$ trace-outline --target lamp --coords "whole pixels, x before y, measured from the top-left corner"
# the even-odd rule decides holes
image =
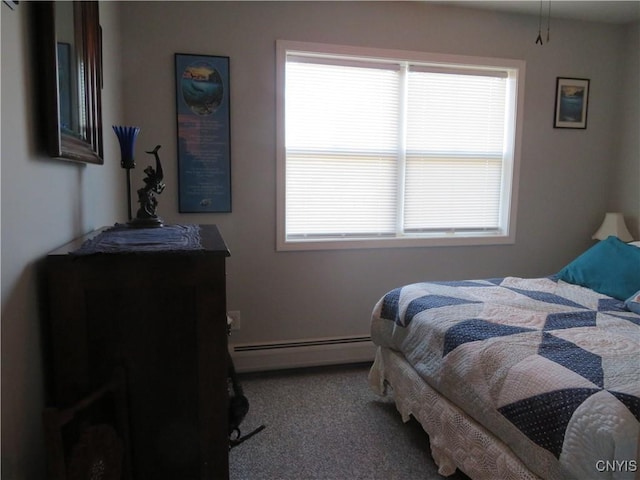
[[[626,243],[634,239],[633,238],[626,226],[623,215],[622,213],[615,212],[608,212],[599,228],[592,237],[592,239],[603,240],[611,236],[615,236]]]
[[[114,126],[112,127],[119,141],[121,152],[121,166],[126,169],[127,190],[128,210],[128,220],[132,220],[131,195],[130,169],[135,168],[134,151],[135,140],[140,131],[139,127]]]

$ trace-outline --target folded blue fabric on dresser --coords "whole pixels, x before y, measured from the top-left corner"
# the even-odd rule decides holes
[[[162,227],[146,228],[132,228],[122,224],[115,225],[87,241],[77,250],[71,253],[75,255],[86,255],[100,253],[136,253],[164,251],[190,251],[203,249],[200,239],[200,225],[166,225]]]

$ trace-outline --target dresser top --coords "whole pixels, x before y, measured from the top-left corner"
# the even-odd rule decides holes
[[[133,251],[125,249],[113,249],[107,252],[96,252],[96,253],[112,255],[137,253],[148,254],[168,254],[175,253],[183,255],[186,254],[211,254],[223,256],[230,256],[229,250],[216,225],[197,225],[198,229],[200,247],[196,249],[174,249],[169,246],[165,249],[161,241],[155,244],[156,249],[152,251]],[[84,245],[88,242],[95,242],[101,238],[103,238],[112,227],[103,227],[77,238],[49,253],[48,256],[64,256],[76,252]],[[157,227],[152,229],[131,229],[131,233],[148,233],[152,238],[151,242],[153,245],[153,232],[163,233],[160,230],[166,227]],[[167,227],[174,227],[169,225]]]

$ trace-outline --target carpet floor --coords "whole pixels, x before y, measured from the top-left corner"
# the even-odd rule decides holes
[[[368,364],[240,375],[240,380],[250,404],[250,411],[240,427],[244,435],[262,424],[266,425],[265,429],[230,451],[230,480],[392,480],[433,480],[445,478],[439,475],[430,454],[428,436],[414,419],[404,425],[391,398],[378,396],[370,390],[367,382]],[[468,477],[457,471],[449,480],[462,480]]]

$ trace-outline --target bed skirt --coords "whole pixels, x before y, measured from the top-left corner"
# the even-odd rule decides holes
[[[388,348],[378,347],[374,363],[369,373],[369,383],[374,392],[382,396],[386,395],[388,385],[392,388],[397,409],[406,423],[412,415],[417,420],[429,436],[432,456],[438,467],[438,472],[444,476],[452,475],[458,468],[474,480],[541,480],[538,476],[532,473],[512,452],[506,445],[429,386],[404,359],[402,355]]]

